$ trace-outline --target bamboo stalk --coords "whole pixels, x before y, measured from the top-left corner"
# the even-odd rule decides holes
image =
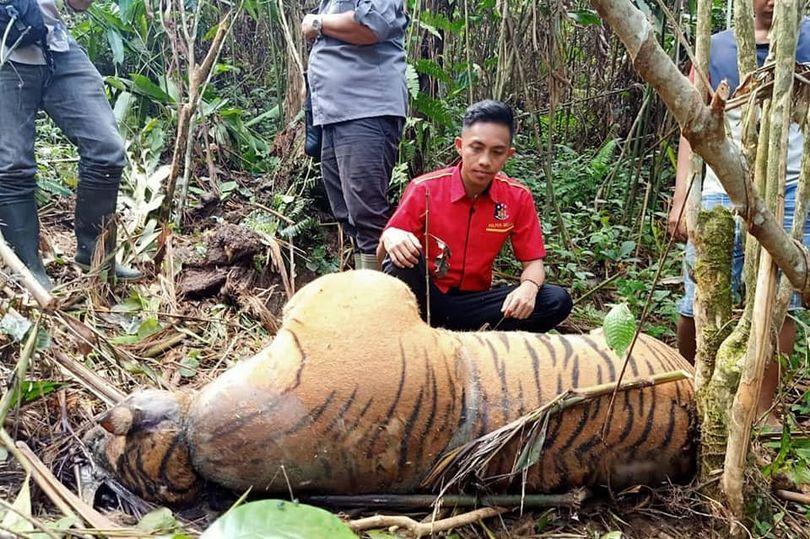
[[[34,277],[30,271],[7,243],[0,232],[0,257],[9,268],[21,278],[21,283],[37,302],[45,312],[53,311],[57,306],[56,300]]]
[[[22,350],[13,375],[11,379],[11,385],[0,401],[0,428],[2,428],[6,417],[23,384],[28,368],[29,363],[34,351],[40,321],[39,318],[29,330],[28,336]]]

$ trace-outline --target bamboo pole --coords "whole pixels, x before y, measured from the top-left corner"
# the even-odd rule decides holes
[[[56,299],[36,280],[29,270],[7,243],[0,232],[0,257],[7,266],[15,273],[20,276],[22,285],[26,288],[44,311],[49,312],[53,311],[57,305]]]

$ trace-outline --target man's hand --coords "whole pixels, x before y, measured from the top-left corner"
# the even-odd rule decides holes
[[[668,233],[678,241],[687,241],[687,236],[686,217],[684,212],[682,210],[685,200],[679,203],[675,201],[669,213],[668,220]],[[680,215],[680,223],[678,219]]]
[[[415,266],[418,262],[422,248],[420,243],[416,236],[410,232],[392,227],[385,230],[385,231],[380,239],[393,264],[401,268],[410,268]]]
[[[305,39],[309,42],[313,42],[317,37],[317,31],[313,28],[313,23],[317,16],[313,14],[307,14],[303,19],[301,25],[301,32]]]
[[[538,289],[537,285],[530,281],[523,281],[520,286],[511,292],[505,299],[501,311],[505,317],[519,319],[525,319],[531,315],[534,310]]]

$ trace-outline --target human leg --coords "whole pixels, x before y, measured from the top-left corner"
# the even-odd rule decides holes
[[[515,331],[546,332],[555,327],[567,317],[573,305],[569,294],[559,286],[545,283],[538,292],[533,313],[525,319],[504,318],[501,309],[506,298],[518,285],[497,287],[486,291],[448,293],[437,311],[442,326],[456,330],[476,330],[484,328],[492,330]]]
[[[402,128],[402,118],[385,117],[366,118],[333,124],[334,150],[339,172],[341,192],[345,201],[349,221],[353,224],[356,232],[356,243],[358,252],[365,255],[373,255],[379,242],[379,238],[390,216],[390,207],[387,196],[387,192],[393,168],[396,162],[398,146]]]
[[[43,92],[43,107],[69,139],[76,145],[80,156],[74,227],[77,241],[76,262],[85,267],[89,266],[101,231],[109,222],[111,232],[103,251],[114,269],[116,277],[129,280],[140,278],[140,272],[120,264],[115,264],[115,229],[113,223],[119,187],[123,169],[126,163],[124,144],[118,132],[115,119],[104,91],[102,78],[85,53],[75,41],[71,41],[69,51],[54,54],[55,69]]]
[[[52,286],[38,252],[39,240],[39,223],[35,199],[36,181],[36,168],[34,148],[35,138],[35,118],[41,102],[43,84],[48,71],[46,66],[20,64],[8,62],[0,70],[0,146],[0,228],[5,240],[42,286],[49,290]]]

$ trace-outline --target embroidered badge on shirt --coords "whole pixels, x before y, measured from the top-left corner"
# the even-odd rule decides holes
[[[494,218],[501,221],[509,219],[509,216],[506,204],[504,203],[496,203],[494,207]]]

